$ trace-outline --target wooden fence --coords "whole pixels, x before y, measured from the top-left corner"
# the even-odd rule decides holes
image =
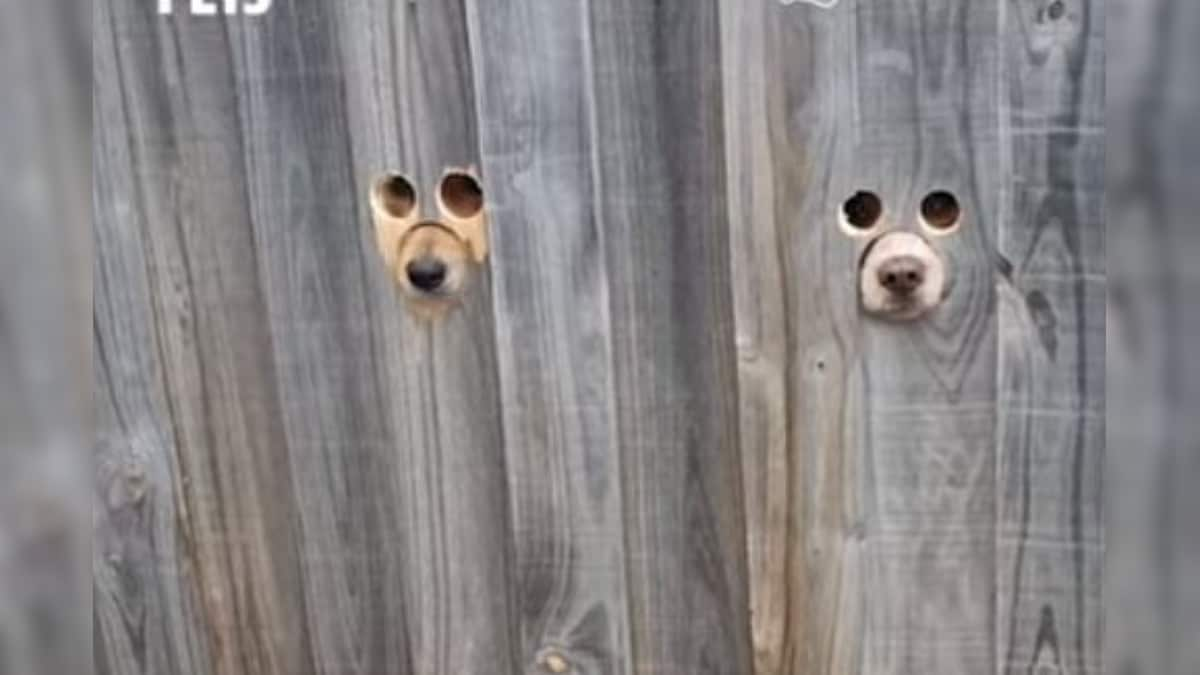
[[[605,673],[681,674],[1100,673],[1104,413],[1103,0],[697,1],[278,0],[263,17],[160,17],[148,1],[98,0],[94,16],[96,473],[95,650],[98,673],[202,675]],[[477,166],[487,201],[493,252],[460,308],[432,326],[409,316],[375,250],[365,193],[379,172],[402,169],[426,192],[446,166]],[[935,188],[956,193],[965,214],[960,231],[938,240],[955,277],[948,300],[927,320],[893,325],[862,316],[855,291],[859,245],[837,227],[840,203],[859,188],[876,191],[896,227],[910,224],[922,195]]]

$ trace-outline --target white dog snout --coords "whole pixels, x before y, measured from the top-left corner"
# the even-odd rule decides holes
[[[870,245],[864,254],[860,268],[860,293],[863,310],[886,319],[909,320],[920,317],[936,307],[944,296],[946,284],[945,264],[942,258],[922,236],[909,232],[900,231],[883,234]]]

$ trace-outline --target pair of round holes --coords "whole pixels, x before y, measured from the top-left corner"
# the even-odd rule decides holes
[[[442,208],[449,214],[456,218],[465,220],[473,218],[482,211],[484,200],[483,191],[477,179],[469,174],[460,172],[450,172],[444,176],[438,186],[437,195]],[[382,205],[388,214],[396,218],[404,219],[410,216],[417,202],[417,193],[411,182],[399,173],[384,177],[381,187]]]
[[[929,193],[922,200],[920,206],[920,214],[923,224],[933,232],[944,234],[956,229],[961,217],[961,208],[957,199],[953,194],[947,191],[938,190]],[[883,211],[882,201],[875,193],[867,191],[858,191],[842,204],[842,214],[845,222],[850,229],[858,233],[870,232],[878,223]]]

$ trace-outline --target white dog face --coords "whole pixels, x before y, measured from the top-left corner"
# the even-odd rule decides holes
[[[949,295],[949,265],[946,259],[931,243],[931,239],[954,234],[961,227],[962,211],[956,197],[943,189],[930,192],[921,200],[916,222],[910,224],[887,215],[883,200],[870,190],[858,190],[843,203],[839,216],[839,225],[843,232],[860,243],[863,248],[858,267],[858,292],[862,310],[872,316],[895,321],[911,321],[927,315]]]
[[[913,320],[925,315],[940,303],[947,291],[947,276],[945,261],[921,235],[905,231],[894,231],[883,234],[869,244],[862,257],[859,272],[859,290],[862,307],[867,313],[886,319],[901,321]]]

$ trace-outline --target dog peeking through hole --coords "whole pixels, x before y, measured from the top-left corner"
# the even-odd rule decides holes
[[[882,201],[873,192],[859,191],[844,202],[841,213],[841,225],[849,235],[867,242],[859,259],[858,278],[858,292],[862,310],[871,316],[892,321],[912,321],[925,316],[935,309],[949,293],[949,272],[946,260],[932,245],[930,238],[950,234],[959,227],[961,212],[956,198],[948,192],[934,191],[922,200],[920,217],[923,233],[884,226]]]
[[[388,174],[376,181],[369,193],[378,249],[396,284],[417,314],[425,318],[435,318],[458,302],[466,290],[475,267],[485,259],[487,252],[483,194],[478,181],[470,171],[448,170],[435,188],[438,219],[421,219],[418,193],[409,179],[399,174]]]
[[[417,224],[400,238],[397,256],[397,265],[393,270],[395,280],[406,294],[417,299],[427,300],[450,299],[460,297],[465,288],[470,270],[471,259],[468,247],[459,237],[438,221],[426,221]]]

